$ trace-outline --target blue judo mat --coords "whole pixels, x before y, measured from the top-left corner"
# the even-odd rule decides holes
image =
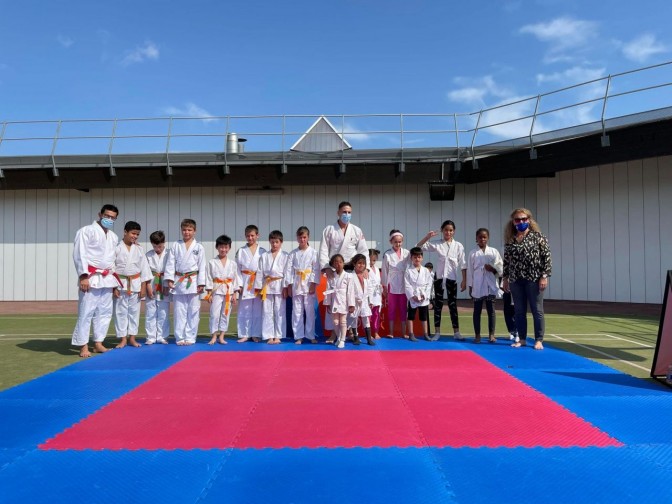
[[[414,502],[451,503],[525,503],[554,502],[581,503],[672,502],[672,394],[667,388],[628,375],[548,345],[543,352],[511,349],[508,344],[476,345],[447,340],[436,343],[380,340],[376,347],[359,346],[359,351],[432,350],[470,350],[539,391],[623,443],[623,447],[595,448],[420,448],[149,450],[39,450],[38,445],[142,384],[194,352],[252,352],[339,351],[328,345],[277,345],[247,344],[210,347],[202,340],[192,348],[160,345],[114,351],[78,363],[0,393],[0,501],[4,503],[66,502],[70,503],[171,502],[179,503],[220,502],[326,503],[331,502],[410,503]],[[535,429],[535,425],[512,425],[511,428]],[[194,425],[193,429],[208,429],[210,425]]]

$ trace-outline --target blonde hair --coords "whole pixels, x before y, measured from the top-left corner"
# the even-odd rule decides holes
[[[529,227],[530,230],[536,232],[541,232],[538,223],[534,219],[532,212],[528,209],[524,208],[518,208],[511,211],[510,218],[504,229],[504,243],[507,244],[512,243],[515,239],[517,231],[513,219],[516,214],[523,213],[528,217]]]

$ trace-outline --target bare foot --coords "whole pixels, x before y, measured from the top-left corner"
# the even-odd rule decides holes
[[[80,348],[79,358],[87,358],[91,357],[91,354],[88,348],[88,345],[85,345]]]
[[[127,346],[127,339],[126,337],[122,337],[120,341],[116,346],[116,347],[114,348],[119,349],[123,348]]]
[[[218,342],[221,344],[227,344],[227,342],[223,333],[219,335]]]
[[[195,342],[193,341],[185,341],[184,344],[186,346],[190,346],[195,344]]]
[[[543,350],[543,345],[542,341],[537,340],[536,342],[535,340],[534,349],[537,350]]]
[[[155,341],[147,339],[145,341],[145,345],[151,345],[155,343]]]
[[[302,339],[296,339],[294,343],[298,345],[302,344]]]
[[[212,336],[211,340],[207,343],[210,345],[214,345],[215,344],[217,339],[216,336]]]
[[[382,336],[388,339],[393,339],[394,337],[394,335],[390,334]]]
[[[275,344],[281,344],[281,342],[280,338],[275,338],[274,341]]]
[[[129,339],[129,345],[134,347],[138,348],[142,346],[139,342],[136,341],[136,337],[134,336],[130,336]]]
[[[183,346],[187,343],[184,341],[181,340],[176,342],[176,344],[179,346]]]
[[[330,336],[326,341],[327,344],[334,344],[336,339],[335,336]]]
[[[273,339],[268,339],[267,341],[266,339],[266,344],[273,345],[271,344],[275,344],[275,343]]]
[[[378,334],[374,334],[373,336],[375,339],[379,339],[382,337]]]
[[[252,337],[252,341],[256,343],[260,342],[261,340],[261,338],[259,337]]]
[[[94,345],[93,349],[94,353],[104,353],[108,351],[109,349],[104,346],[102,342],[95,342]]]
[[[318,343],[317,339],[314,338],[310,340],[311,344],[316,344]]]
[[[239,339],[238,337],[237,343],[244,343],[248,341],[250,339],[247,337],[240,337]]]
[[[165,339],[158,339],[157,342],[161,344],[167,345],[168,343],[169,342]]]

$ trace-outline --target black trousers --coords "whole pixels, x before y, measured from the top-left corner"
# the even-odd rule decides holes
[[[457,306],[457,282],[455,281],[446,279],[446,296],[453,330],[459,329],[459,324]],[[434,325],[436,329],[439,329],[441,324],[441,315],[444,302],[444,298],[443,279],[437,279],[434,283],[435,296],[434,303]]]

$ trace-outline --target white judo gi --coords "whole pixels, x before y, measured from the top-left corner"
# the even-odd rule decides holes
[[[311,283],[319,284],[320,280],[317,251],[309,245],[305,250],[295,249],[289,254],[286,270],[284,275],[287,286],[292,286],[292,328],[295,340],[299,340],[305,337],[310,340],[315,340],[315,308],[316,294],[309,293]],[[305,313],[305,326],[304,323],[304,311]]]
[[[381,284],[388,289],[388,293],[395,294],[405,294],[404,285],[404,274],[410,263],[409,250],[402,248],[400,257],[393,249],[389,249],[384,253],[381,272]]]
[[[262,327],[261,333],[263,340],[284,338],[286,334],[286,300],[282,294],[285,283],[284,276],[289,256],[287,252],[278,251],[274,258],[272,252],[268,251],[260,257],[255,282],[255,289],[261,290],[260,295],[262,306]]]
[[[422,306],[428,306],[430,302],[431,292],[433,284],[433,275],[426,267],[422,266],[417,270],[413,265],[405,271],[404,278],[405,293],[409,303],[412,308],[416,308]],[[421,300],[419,301],[413,299],[414,296]]]
[[[324,303],[327,307],[325,326],[327,329],[334,330],[339,343],[344,341],[347,328],[347,315],[351,306],[355,306],[354,290],[352,285],[353,279],[353,275],[343,270],[340,275],[334,274],[333,278],[328,280],[328,287],[325,293],[325,299]]]
[[[142,283],[153,280],[153,276],[143,250],[139,245],[133,244],[129,247],[121,240],[116,248],[115,269],[121,280],[120,296],[114,299],[115,330],[117,338],[138,335],[141,302],[140,295]]]
[[[372,306],[376,307],[376,306],[380,307],[382,304],[382,290],[381,277],[380,270],[375,266],[369,266],[369,274],[368,278],[369,294],[369,301]]]
[[[239,338],[250,337],[261,337],[261,326],[262,312],[261,299],[255,295],[255,281],[260,257],[267,251],[258,245],[254,255],[246,244],[246,246],[237,250],[235,260],[238,266],[238,273],[241,284],[242,294],[239,299],[237,318],[238,334]]]
[[[486,246],[484,251],[478,246],[470,252],[467,262],[467,285],[472,288],[471,293],[472,298],[477,299],[489,296],[496,296],[499,290],[497,275],[501,275],[503,270],[503,261],[499,252],[496,248]],[[485,269],[485,264],[489,264],[497,270],[497,274],[491,272]]]
[[[368,247],[362,230],[358,227],[352,224],[348,224],[344,231],[340,227],[338,223],[327,226],[324,230],[319,249],[319,267],[321,271],[329,267],[330,258],[337,253],[342,255],[346,264],[350,261],[355,254],[360,253],[368,258]]]
[[[201,302],[197,290],[199,285],[205,286],[206,269],[205,264],[205,254],[203,246],[194,239],[188,250],[183,240],[179,240],[172,245],[166,264],[164,281],[174,281],[173,297],[174,305],[174,329],[176,342],[182,342],[195,343],[199,324]]]
[[[153,277],[152,286],[154,294],[153,299],[147,298],[145,302],[146,313],[145,324],[145,328],[147,335],[146,342],[152,343],[165,341],[168,337],[170,332],[170,325],[169,312],[171,296],[163,285],[166,263],[169,252],[166,248],[160,256],[153,250],[148,251],[146,255],[149,266]]]
[[[205,299],[211,299],[209,323],[210,334],[228,331],[230,316],[232,312],[233,304],[236,295],[236,291],[240,288],[240,279],[238,273],[238,265],[231,259],[226,258],[224,264],[219,257],[215,257],[208,262],[206,270],[206,288],[209,292]]]
[[[349,313],[347,318],[348,328],[357,328],[359,318],[361,318],[364,327],[369,327],[369,318],[372,314],[370,306],[370,279],[364,278],[360,279],[356,273],[352,273],[351,287],[354,300],[355,311],[351,314]]]
[[[93,324],[93,338],[95,342],[102,342],[106,336],[113,313],[113,288],[120,287],[120,283],[114,273],[115,249],[119,241],[118,236],[111,230],[106,230],[96,221],[82,228],[77,232],[74,243],[73,256],[74,265],[78,276],[89,274],[89,291],[85,292],[79,290],[78,319],[72,337],[72,345],[81,346],[88,344],[92,322]]]
[[[437,252],[438,258],[434,269],[437,279],[443,279],[442,285],[445,293],[445,281],[446,279],[455,281],[459,283],[461,279],[462,270],[467,269],[464,247],[461,243],[454,240],[449,242],[442,239],[435,241],[428,241],[422,245],[422,251]]]

